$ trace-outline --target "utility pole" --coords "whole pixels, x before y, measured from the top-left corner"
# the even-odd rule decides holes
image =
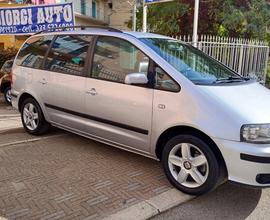
[[[147,32],[147,6],[144,2],[143,7],[143,32]]]
[[[193,30],[193,46],[196,47],[197,47],[198,39],[198,24],[199,8],[199,0],[195,0],[194,15]]]

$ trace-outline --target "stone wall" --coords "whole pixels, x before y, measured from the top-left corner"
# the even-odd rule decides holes
[[[113,8],[112,6],[111,14],[109,17],[110,23],[108,24],[112,27],[124,30],[130,30],[127,26],[127,22],[131,19],[132,15],[132,5],[129,4],[127,0],[111,0],[112,4]],[[132,0],[129,1],[132,2]]]

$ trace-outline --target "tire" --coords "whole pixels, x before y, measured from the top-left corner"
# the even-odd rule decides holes
[[[184,193],[192,195],[201,195],[206,193],[216,188],[219,182],[222,168],[219,164],[215,155],[209,146],[202,140],[194,136],[190,135],[178,135],[169,140],[165,146],[162,155],[162,164],[166,175],[171,184]]]
[[[44,134],[48,132],[50,128],[50,124],[45,120],[43,113],[38,103],[32,98],[27,98],[29,99],[24,100],[21,107],[21,118],[23,125],[25,129],[29,134],[36,135],[40,135]]]
[[[11,105],[11,87],[7,87],[4,91],[4,95],[6,103],[10,105]]]

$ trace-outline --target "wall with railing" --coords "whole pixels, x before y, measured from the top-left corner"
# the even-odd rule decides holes
[[[232,69],[236,72],[245,77],[257,78],[256,79],[261,82],[265,84],[266,78],[267,65],[269,57],[269,48],[267,42],[255,40],[235,38],[224,38],[215,36],[207,35],[200,35],[198,42],[198,48],[207,54],[221,62]],[[192,36],[174,36],[176,39],[187,42],[192,43]]]

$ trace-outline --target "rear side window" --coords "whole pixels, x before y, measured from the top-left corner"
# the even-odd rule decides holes
[[[93,38],[92,36],[74,35],[60,35],[55,40],[49,53],[45,63],[45,70],[68,74],[82,76],[83,74],[83,69],[85,65],[85,62],[89,46]]]
[[[16,64],[20,66],[35,68],[40,68],[43,62],[46,53],[52,41],[53,37],[54,36],[48,35],[50,36],[39,36],[30,38],[23,46],[20,51],[18,55],[16,60]]]

